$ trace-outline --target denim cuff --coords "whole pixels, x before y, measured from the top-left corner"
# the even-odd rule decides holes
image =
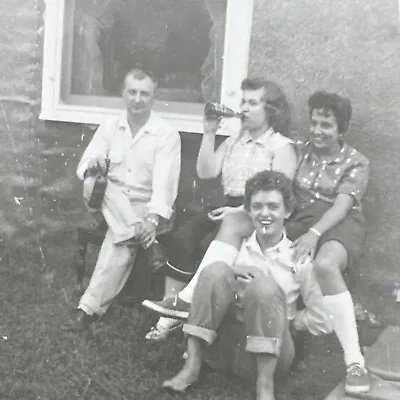
[[[277,338],[266,337],[260,336],[246,336],[246,345],[245,350],[252,353],[265,353],[274,355],[279,357],[281,348],[281,340]]]
[[[217,336],[216,332],[206,328],[197,326],[195,325],[188,324],[184,324],[183,328],[183,332],[192,336],[198,337],[199,338],[203,340],[209,344],[213,343]]]

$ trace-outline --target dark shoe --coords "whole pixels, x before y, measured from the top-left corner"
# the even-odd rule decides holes
[[[89,329],[91,323],[95,321],[96,317],[95,315],[90,315],[86,314],[83,310],[79,309],[77,309],[70,323],[66,329],[75,332],[83,332]]]
[[[345,386],[345,392],[349,394],[356,393],[367,393],[370,389],[370,377],[368,372],[366,368],[357,363],[353,363],[347,367],[347,372]]]
[[[168,260],[163,247],[158,241],[154,241],[154,243],[146,249],[145,250],[146,254],[148,258],[148,265],[151,270],[153,273],[166,264]]]
[[[178,295],[174,295],[166,298],[160,301],[144,300],[142,303],[143,306],[163,316],[169,317],[177,319],[185,320],[189,317],[190,304],[180,299]]]

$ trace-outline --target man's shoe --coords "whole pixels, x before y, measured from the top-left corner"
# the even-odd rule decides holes
[[[167,263],[168,259],[165,253],[165,251],[163,247],[158,241],[154,241],[153,244],[148,247],[145,251],[147,255],[148,259],[148,265],[152,272],[156,272],[159,268],[163,266]]]
[[[174,295],[166,298],[160,301],[144,300],[142,303],[143,306],[163,316],[169,317],[182,320],[186,320],[189,316],[190,304],[180,299],[178,295]]]
[[[349,394],[356,393],[367,393],[370,389],[370,377],[368,372],[366,368],[357,363],[353,363],[347,367],[347,372],[345,386],[345,392]]]
[[[89,329],[91,323],[95,321],[96,317],[95,315],[90,315],[86,314],[83,310],[79,309],[77,309],[74,316],[70,322],[70,323],[67,329],[74,332],[83,332]]]

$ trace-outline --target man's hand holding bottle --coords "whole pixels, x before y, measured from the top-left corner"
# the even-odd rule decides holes
[[[107,168],[107,164],[106,159],[92,159],[88,161],[88,163],[87,168],[85,174],[85,178],[92,176],[93,177],[98,175],[99,174],[103,176],[106,175]]]

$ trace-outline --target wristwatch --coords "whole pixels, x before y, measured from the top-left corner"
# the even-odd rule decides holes
[[[157,217],[153,216],[149,216],[147,219],[147,221],[151,222],[155,227],[157,227],[159,223],[159,219]]]

